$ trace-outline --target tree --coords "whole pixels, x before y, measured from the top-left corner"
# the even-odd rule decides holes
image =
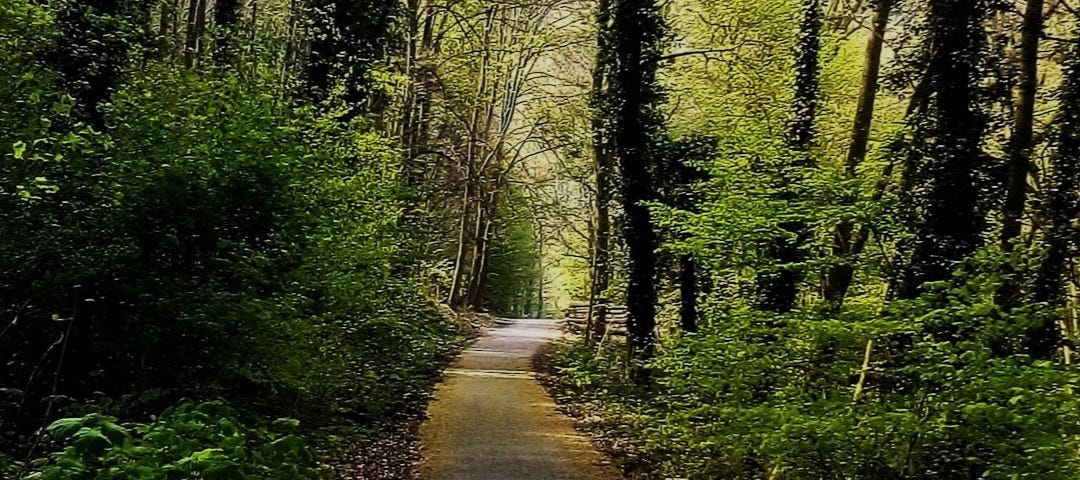
[[[397,0],[382,0],[362,2],[346,0],[313,0],[307,9],[311,26],[311,40],[305,75],[307,93],[315,103],[328,99],[334,88],[339,86],[343,89],[342,100],[351,110],[350,117],[369,108],[369,73],[380,62],[384,61],[396,47],[394,28],[400,6]]]
[[[1073,261],[1080,245],[1080,236],[1074,223],[1080,212],[1080,192],[1076,189],[1080,182],[1080,124],[1080,47],[1073,45],[1069,49],[1062,71],[1063,75],[1060,128],[1057,133],[1056,147],[1043,178],[1042,193],[1042,215],[1045,220],[1042,236],[1042,246],[1045,251],[1037,268],[1033,287],[1034,299],[1039,302],[1045,302],[1059,311],[1067,306],[1066,286],[1067,274],[1073,267]],[[1028,352],[1037,358],[1050,358],[1064,339],[1056,322],[1047,321],[1032,328],[1024,342]],[[1076,28],[1074,37],[1080,38],[1080,28]]]
[[[867,40],[861,85],[847,154],[844,164],[844,179],[856,179],[858,166],[865,160],[868,146],[878,88],[881,65],[881,56],[888,20],[894,0],[878,0],[874,10],[871,32]],[[830,267],[825,276],[823,298],[829,304],[839,307],[846,295],[854,276],[854,257],[860,253],[865,240],[859,240],[863,234],[853,238],[855,224],[849,220],[838,222],[832,249],[833,255],[839,263]]]
[[[655,200],[654,166],[651,162],[661,126],[657,110],[662,94],[656,83],[656,73],[662,50],[663,21],[655,0],[612,0],[610,26],[601,24],[600,28],[610,28],[608,38],[611,50],[611,76],[607,95],[609,108],[607,123],[613,156],[619,167],[621,200],[625,218],[623,234],[628,251],[628,277],[627,298],[629,347],[631,354],[646,358],[652,355],[655,345],[656,292],[655,288],[657,236],[653,229],[647,202]]]
[[[982,221],[977,211],[978,191],[975,182],[975,171],[980,158],[983,127],[975,105],[974,86],[978,78],[976,63],[981,46],[983,9],[980,0],[938,0],[930,3],[926,44],[928,49],[927,84],[931,93],[926,109],[914,119],[913,138],[908,154],[911,158],[909,171],[904,173],[912,187],[910,194],[911,207],[917,214],[912,222],[912,238],[901,246],[901,266],[894,281],[894,291],[897,298],[913,298],[920,293],[923,283],[948,279],[955,268],[979,246]]]
[[[801,17],[796,47],[795,70],[795,93],[785,141],[795,157],[789,168],[781,174],[779,198],[787,203],[797,200],[798,193],[795,189],[799,182],[793,177],[799,175],[801,170],[814,166],[809,152],[814,140],[814,124],[819,102],[818,83],[820,67],[818,58],[821,44],[822,12],[818,0],[803,0],[801,4]],[[799,286],[804,276],[799,264],[805,260],[804,248],[809,233],[804,222],[799,220],[781,222],[778,226],[782,234],[770,240],[766,249],[766,256],[775,263],[772,269],[759,274],[757,281],[759,308],[781,313],[789,311],[795,306]]]
[[[1039,43],[1043,28],[1043,0],[1027,0],[1021,30],[1018,86],[1016,90],[1014,120],[1007,150],[1008,158],[1006,190],[1003,211],[1002,230],[1000,240],[1003,248],[1007,250],[1011,248],[1012,240],[1020,234],[1021,220],[1025,209],[1030,161],[1033,145],[1033,129],[1038,77],[1038,57]]]
[[[606,92],[611,66],[610,31],[607,27],[611,19],[611,0],[599,0],[597,11],[597,29],[595,62],[592,70],[591,100],[593,112],[591,126],[593,188],[594,192],[590,233],[590,266],[588,316],[586,323],[586,340],[591,343],[603,331],[606,318],[606,305],[597,305],[598,300],[605,295],[610,284],[611,266],[611,223],[610,206],[612,198],[612,178],[613,170],[611,149],[605,129],[605,116],[609,100]]]

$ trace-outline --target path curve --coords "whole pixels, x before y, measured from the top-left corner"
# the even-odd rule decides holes
[[[536,380],[531,360],[541,346],[559,336],[557,322],[550,320],[515,320],[508,324],[491,328],[452,364],[436,391],[428,410],[428,419],[420,428],[423,459],[420,465],[420,479],[425,480],[617,480],[623,477],[591,445],[588,439],[575,431],[569,419],[556,411],[554,402]]]

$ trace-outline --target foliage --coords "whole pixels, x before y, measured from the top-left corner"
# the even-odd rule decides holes
[[[226,398],[243,413],[300,417],[308,426],[373,425],[414,406],[433,380],[444,353],[461,338],[460,332],[433,311],[410,270],[409,233],[397,224],[407,192],[398,179],[400,152],[363,117],[345,119],[350,110],[331,105],[324,110],[287,99],[280,66],[270,61],[277,39],[253,34],[237,68],[182,68],[147,45],[131,45],[131,52],[103,58],[115,67],[107,97],[100,105],[86,106],[76,90],[86,86],[57,68],[51,53],[66,41],[71,4],[15,1],[0,5],[0,285],[0,442],[0,450],[19,458],[35,453],[34,431],[47,419],[96,412],[142,421],[180,398]],[[94,43],[94,35],[142,35],[142,19],[121,12],[82,39]],[[214,443],[187,452],[213,463],[221,459]],[[145,436],[153,426],[131,432],[145,451],[164,446]],[[127,453],[109,450],[110,462],[126,463]],[[273,461],[268,450],[244,469]],[[250,442],[276,440],[250,429]],[[276,479],[306,476],[281,470]]]
[[[485,290],[486,301],[491,310],[500,314],[511,316],[527,316],[533,314],[540,306],[536,304],[536,284],[540,273],[537,256],[534,223],[528,204],[518,189],[511,187],[508,200],[499,215],[500,225],[505,231],[496,237],[497,241],[491,246],[489,278],[489,284]]]
[[[316,477],[317,471],[307,442],[298,434],[298,421],[291,419],[278,419],[268,426],[248,427],[240,421],[235,410],[221,402],[194,403],[185,402],[168,410],[151,423],[126,427],[117,424],[115,418],[97,414],[57,420],[47,427],[50,435],[65,445],[62,450],[52,455],[42,470],[26,478],[45,480],[169,479],[194,478],[219,479],[254,478],[275,479],[307,479]]]
[[[1006,312],[992,302],[999,279],[985,272],[1002,257],[984,253],[954,276],[913,301],[897,302],[884,311],[850,309],[842,314],[802,311],[779,317],[756,312],[740,302],[711,303],[707,317],[714,320],[698,335],[687,336],[665,345],[650,366],[654,384],[647,388],[625,385],[619,365],[587,351],[566,349],[557,358],[567,389],[581,401],[597,401],[607,421],[618,424],[656,468],[658,478],[762,478],[807,479],[1074,478],[1079,473],[1077,400],[1073,394],[1080,379],[1070,368],[1012,352],[1031,324],[1052,320],[1051,312],[1038,305]],[[868,340],[874,340],[869,369],[859,397],[852,400]]]

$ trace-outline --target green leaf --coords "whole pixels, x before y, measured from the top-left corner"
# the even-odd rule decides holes
[[[100,456],[114,444],[101,431],[95,428],[84,427],[77,432],[72,438],[72,444],[77,450],[85,455],[87,454]]]
[[[13,144],[13,151],[15,159],[23,159],[27,147],[24,141],[18,141]]]
[[[85,427],[85,418],[63,418],[55,421],[46,428],[53,436],[59,439],[65,440],[69,439],[77,433],[81,429]]]

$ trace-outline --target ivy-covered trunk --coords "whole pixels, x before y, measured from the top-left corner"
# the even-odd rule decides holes
[[[801,18],[796,50],[796,63],[795,94],[792,106],[791,118],[785,139],[793,155],[792,169],[784,169],[780,176],[779,198],[786,202],[795,202],[798,198],[797,190],[799,171],[814,166],[809,152],[814,140],[814,122],[819,103],[818,90],[820,39],[822,24],[822,13],[818,0],[803,0],[801,7]],[[770,269],[757,275],[758,308],[781,313],[789,311],[795,307],[799,286],[804,277],[800,264],[805,260],[804,247],[809,235],[807,226],[803,220],[782,221],[778,226],[782,233],[770,240],[766,248],[766,255],[773,263]]]
[[[627,295],[629,347],[633,356],[650,357],[655,347],[655,320],[657,295],[655,288],[657,236],[653,229],[650,213],[646,203],[655,199],[652,158],[653,148],[661,126],[657,108],[661,99],[660,89],[656,83],[656,70],[660,59],[663,23],[655,0],[615,0],[612,7],[611,26],[611,58],[613,65],[608,95],[611,137],[614,157],[620,169],[622,202],[625,217],[624,235],[629,257]]]
[[[914,133],[911,147],[911,170],[906,172],[910,187],[911,210],[917,212],[911,229],[912,237],[901,246],[901,264],[894,282],[894,295],[899,298],[913,298],[919,294],[923,283],[948,279],[956,267],[980,245],[982,221],[977,212],[978,190],[976,186],[975,171],[980,157],[983,126],[975,107],[975,85],[979,78],[976,63],[981,44],[983,10],[981,0],[934,0],[930,5],[928,44],[928,86],[931,92],[927,108],[914,119]]]

